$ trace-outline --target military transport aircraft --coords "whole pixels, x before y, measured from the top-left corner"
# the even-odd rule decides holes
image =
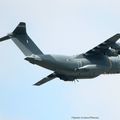
[[[117,41],[120,37],[120,34],[117,34],[90,50],[85,53],[80,54],[75,56],[70,56],[54,55],[44,54],[34,43],[31,39],[26,32],[26,25],[24,22],[20,22],[13,32],[1,38],[0,37],[0,41],[3,41],[8,39],[12,39],[12,41],[16,44],[26,57],[25,56],[25,60],[29,61],[30,63],[38,65],[53,71],[53,73],[52,73],[46,77],[34,84],[38,86],[43,84],[58,77],[59,78],[65,81],[73,81],[79,79],[83,79],[94,78],[102,74],[109,74],[116,73],[120,73],[120,55],[119,57],[120,51],[120,43],[117,43]]]

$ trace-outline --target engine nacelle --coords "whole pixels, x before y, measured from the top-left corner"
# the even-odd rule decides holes
[[[116,50],[120,51],[120,43],[116,43],[110,48],[112,48]]]
[[[120,51],[110,48],[112,49],[108,49],[108,52],[107,50],[106,55],[111,56],[118,56],[119,52]]]

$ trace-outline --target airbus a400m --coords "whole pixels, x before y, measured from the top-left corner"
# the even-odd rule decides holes
[[[94,78],[102,74],[107,74],[120,73],[120,55],[119,57],[120,51],[120,44],[116,41],[120,38],[120,34],[117,34],[90,50],[84,53],[74,56],[68,56],[56,55],[44,54],[35,44],[28,35],[26,31],[26,25],[24,22],[20,22],[13,32],[1,38],[0,37],[0,41],[4,41],[10,39],[14,42],[23,53],[26,56],[25,59],[26,60],[33,64],[35,64],[41,66],[50,70],[53,71],[51,74],[34,84],[38,86],[43,84],[58,77],[59,78],[65,81],[73,81],[77,79],[85,79]]]

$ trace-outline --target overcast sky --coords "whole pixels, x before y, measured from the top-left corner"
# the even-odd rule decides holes
[[[39,87],[32,86],[34,83],[43,78],[52,72],[48,70],[35,65],[30,64],[24,60],[24,56],[11,40],[10,40],[0,43],[0,84],[0,120],[69,120],[74,119],[71,117],[87,117],[91,116],[95,117],[99,117],[100,120],[120,120],[120,113],[119,115],[120,108],[120,75],[102,75],[98,77],[93,79],[79,80],[79,83],[70,82],[66,82],[56,79]],[[27,31],[30,36],[41,50],[46,54],[58,54],[73,55],[83,53],[109,38],[115,34],[120,32],[120,0],[99,0],[101,1],[93,0],[26,0],[0,0],[0,37],[1,37],[13,31],[20,21],[26,22],[27,26]]]

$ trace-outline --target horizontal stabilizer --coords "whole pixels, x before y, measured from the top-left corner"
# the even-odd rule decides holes
[[[56,79],[56,75],[57,74],[53,73],[49,75],[36,83],[33,85],[39,86],[49,81],[54,79],[55,77]]]
[[[10,39],[10,35],[6,35],[8,36],[5,36],[1,38],[0,37],[0,42]]]

